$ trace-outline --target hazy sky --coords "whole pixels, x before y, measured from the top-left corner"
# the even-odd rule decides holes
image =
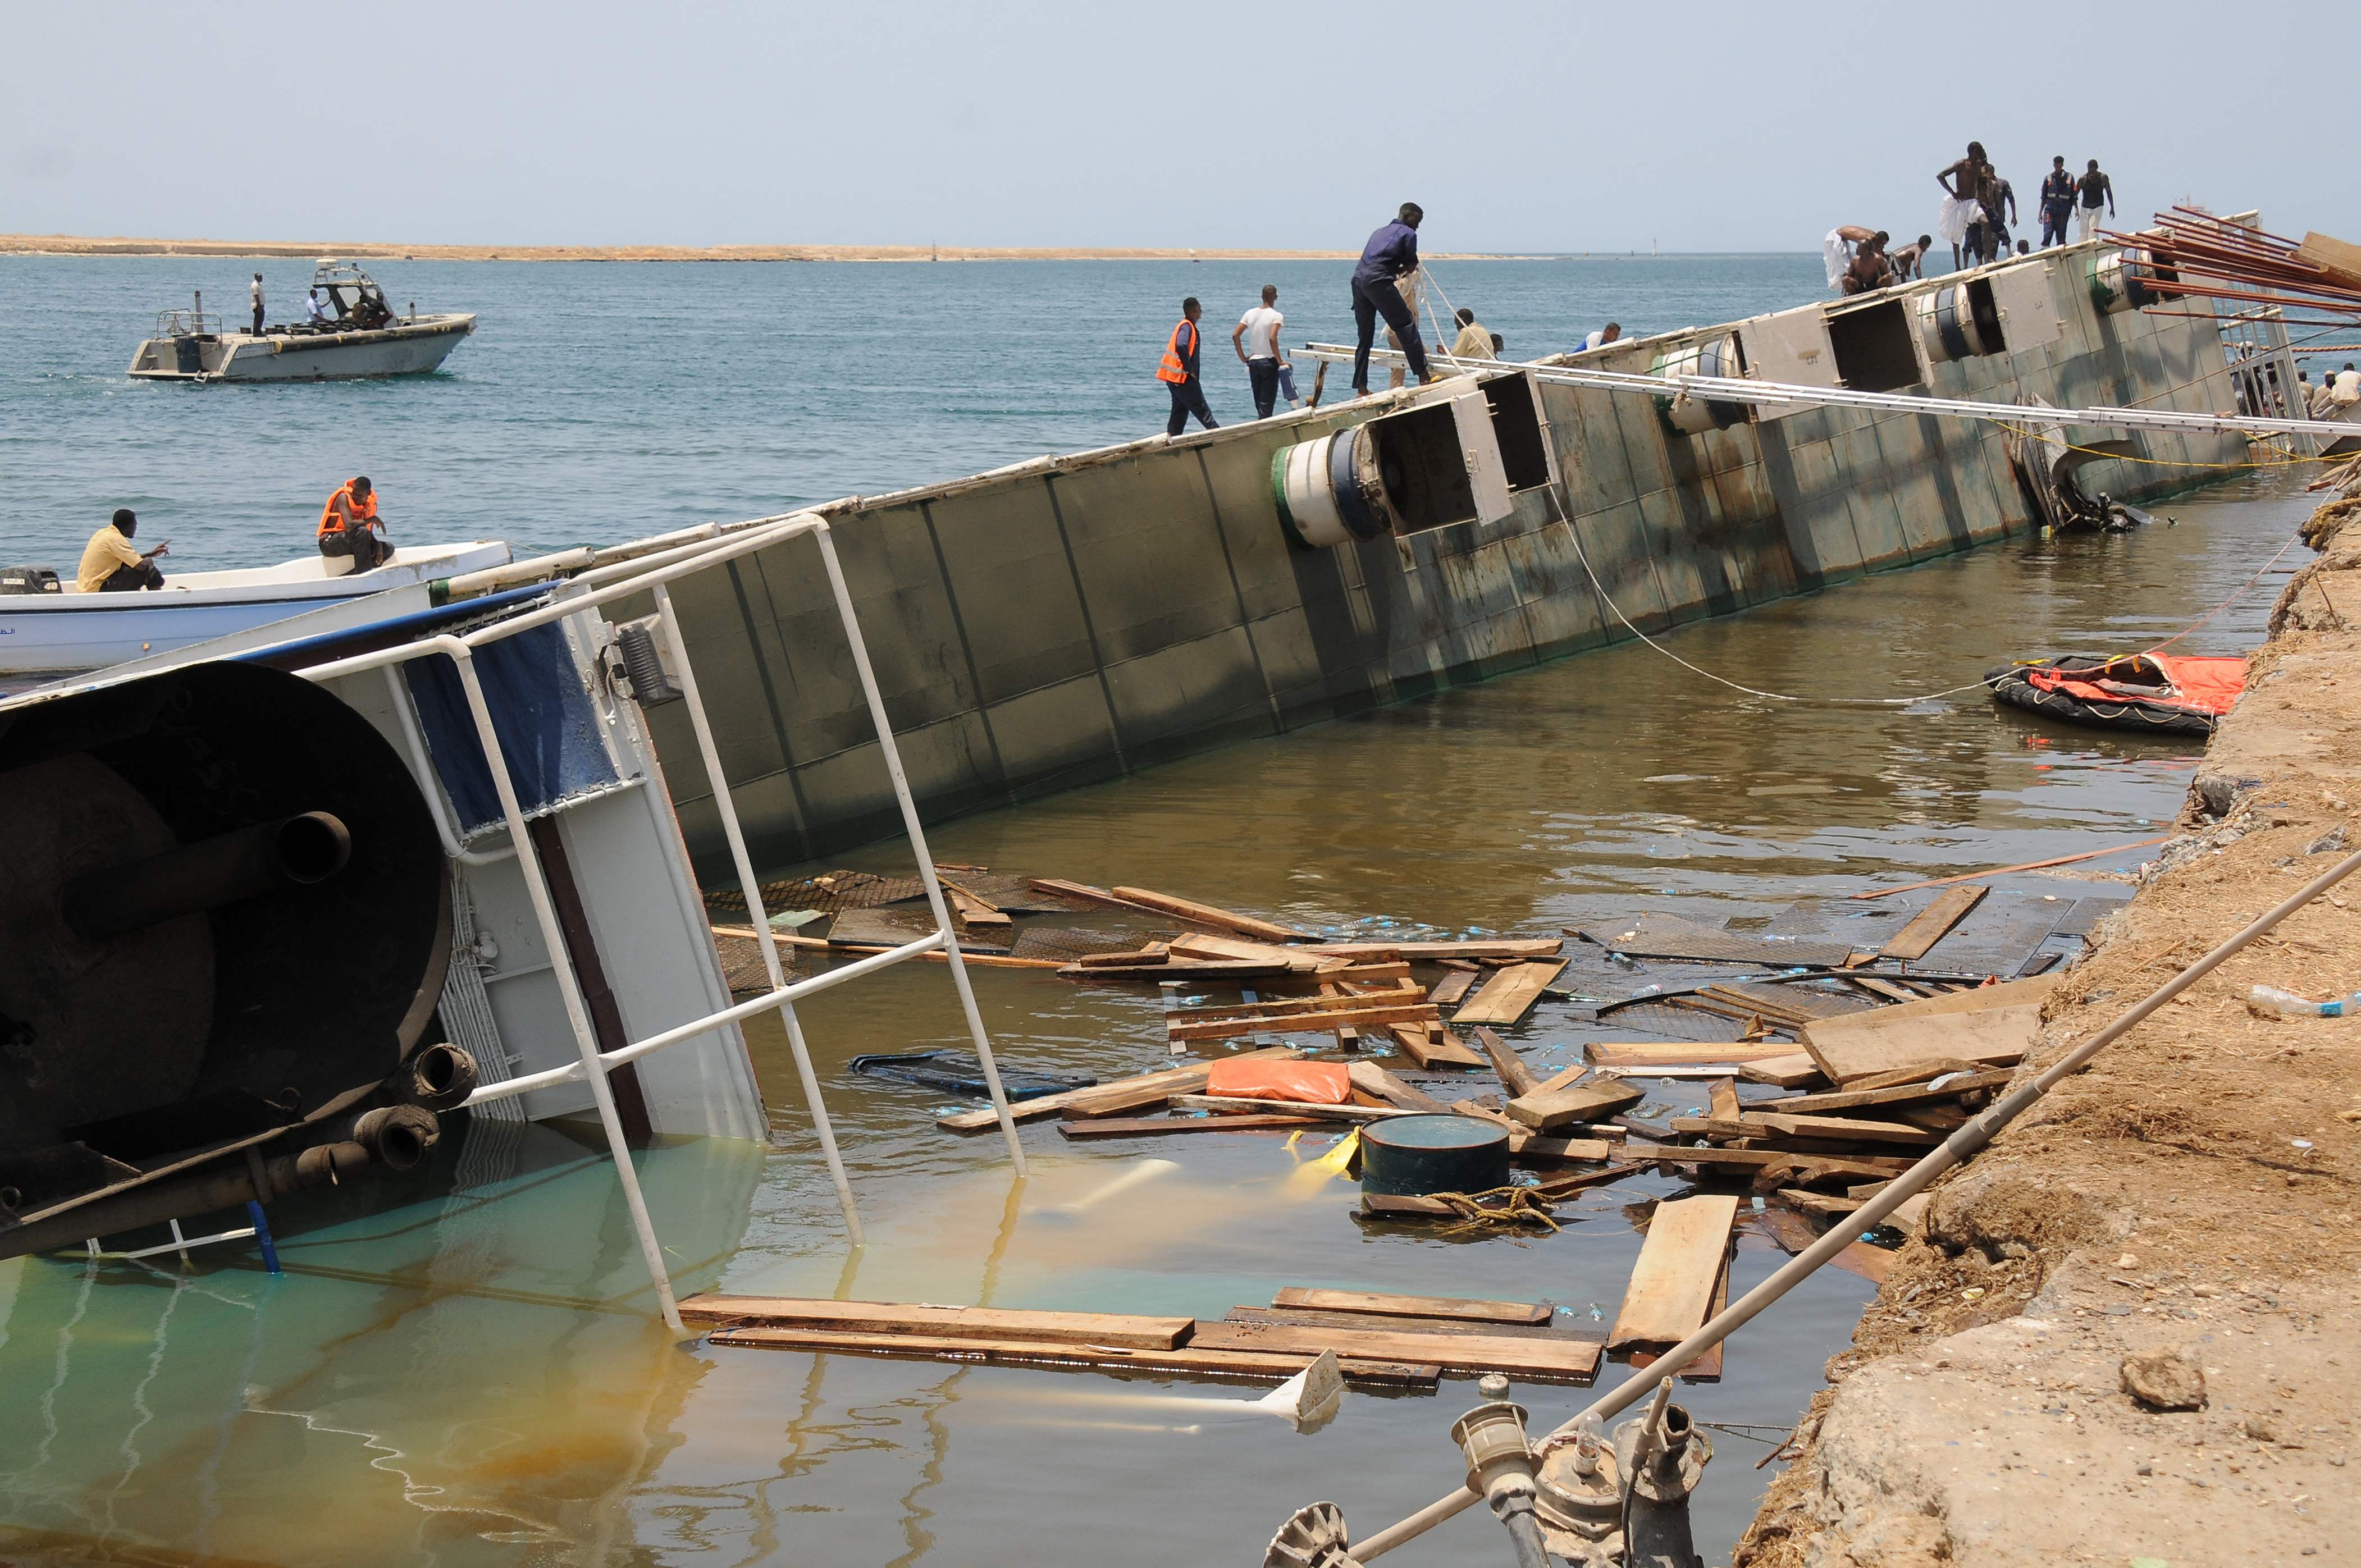
[[[1397,5],[1382,0],[1263,0],[1255,4],[29,4],[0,15],[0,231],[224,237],[538,244],[872,243],[1336,248],[1355,246],[1404,198],[1423,203],[1429,249],[1809,249],[1833,223],[1861,222],[1909,236],[1933,225],[1936,170],[1981,137],[2028,206],[2052,153],[2103,160],[2130,220],[2176,200],[2261,209],[2272,227],[2361,235],[2361,181],[2334,130],[2329,157],[2303,157],[2307,125],[2351,126],[2351,91],[2334,71],[2282,88],[2290,63],[2352,61],[2361,34],[2353,5],[2277,8],[2148,0],[2141,5]],[[2274,35],[2241,42],[2231,25],[2275,13]]]

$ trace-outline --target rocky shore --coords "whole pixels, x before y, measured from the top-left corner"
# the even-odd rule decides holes
[[[2248,1008],[2257,983],[2322,999],[2361,990],[2361,875],[2298,912],[2099,1057],[1942,1187],[1797,1431],[1797,1454],[1733,1557],[1737,1568],[1981,1568],[2092,1563],[2136,1568],[2350,1562],[2361,1535],[2361,1018],[2286,1018]],[[2325,505],[2306,530],[2320,556],[2289,582],[2248,671],[2247,693],[2213,737],[2173,839],[2047,1004],[2037,1069],[2361,842],[2361,501]]]

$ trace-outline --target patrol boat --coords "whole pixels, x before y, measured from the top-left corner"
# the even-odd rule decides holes
[[[268,325],[260,333],[224,331],[220,316],[204,313],[200,291],[192,311],[170,310],[159,313],[154,335],[141,343],[127,371],[134,378],[203,383],[368,378],[428,373],[436,369],[462,339],[476,330],[473,313],[395,314],[377,282],[356,265],[324,258],[315,267],[313,284],[332,309],[328,319]]]

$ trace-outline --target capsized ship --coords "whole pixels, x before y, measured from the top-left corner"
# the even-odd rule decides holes
[[[135,378],[203,383],[370,378],[429,373],[438,368],[457,344],[475,330],[477,316],[471,313],[396,314],[378,284],[359,267],[325,258],[317,263],[313,282],[332,313],[324,319],[267,325],[261,333],[224,331],[220,316],[204,313],[200,292],[192,311],[169,310],[159,313],[154,335],[141,343],[127,371]]]

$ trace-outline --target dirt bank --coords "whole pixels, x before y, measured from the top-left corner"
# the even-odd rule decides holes
[[[2260,982],[2321,998],[2361,989],[2361,877],[2293,916],[2096,1059],[1933,1195],[1924,1235],[1911,1241],[1806,1419],[1801,1458],[1777,1484],[1734,1561],[1743,1568],[1892,1568],[2094,1563],[2139,1567],[2351,1562],[2361,1532],[2361,1020],[2257,1017],[2245,998]],[[2037,1068],[2324,867],[2361,838],[2361,502],[2340,502],[2315,520],[2312,543],[2326,553],[2291,581],[2249,666],[2248,693],[2213,738],[2175,839],[2048,1006]],[[2125,1391],[2132,1382],[2202,1404],[2158,1411]]]
[[[22,235],[0,235],[0,253],[87,256],[160,256],[488,261],[724,262],[730,261],[840,261],[884,262],[1055,260],[1350,260],[1358,252],[1264,249],[1039,248],[865,246],[615,247],[481,246],[418,245],[390,242],[299,242]]]

